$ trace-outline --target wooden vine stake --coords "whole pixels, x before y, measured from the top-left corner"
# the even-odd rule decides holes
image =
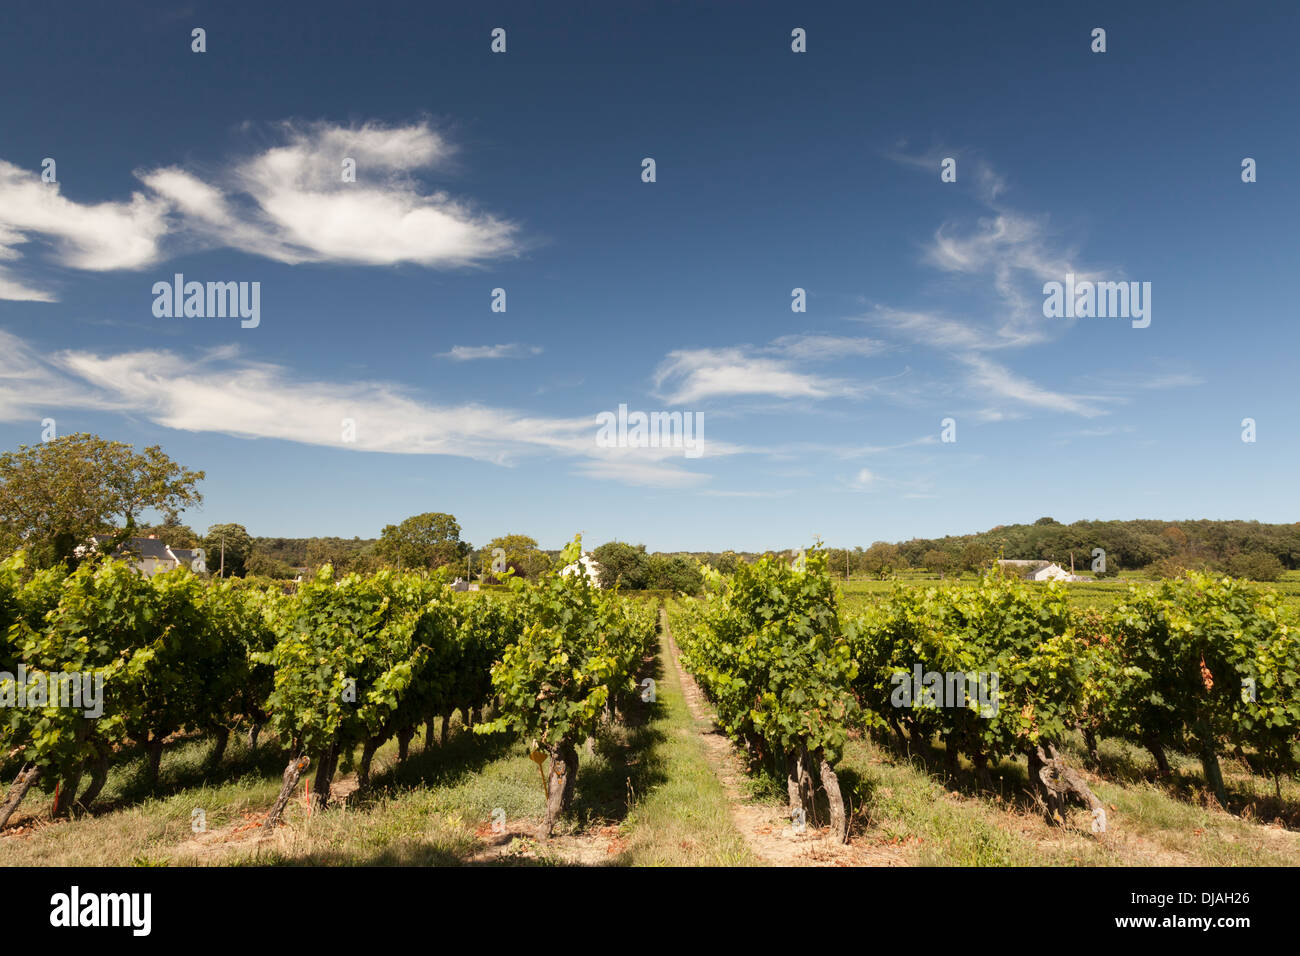
[[[283,785],[279,795],[263,826],[263,835],[270,835],[277,826],[289,799],[292,795],[301,776],[310,764],[310,759],[304,755],[291,760],[286,768],[283,778]]]

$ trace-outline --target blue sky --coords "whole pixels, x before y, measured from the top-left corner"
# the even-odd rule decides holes
[[[421,511],[451,511],[474,544],[514,531],[556,548],[578,530],[590,544],[618,537],[660,550],[839,545],[967,532],[1035,518],[1238,518],[1295,521],[1296,421],[1295,209],[1300,208],[1300,86],[1295,65],[1300,16],[1291,4],[1009,4],[575,4],[365,5],[125,4],[9,8],[0,46],[0,300],[0,446],[39,442],[43,421],[165,451],[207,475],[194,527],[235,520],[257,535],[376,535],[382,526]],[[1066,275],[1151,283],[1151,325],[1134,329],[1127,318],[1045,319],[1042,287]],[[598,447],[596,415],[619,408],[703,415],[705,451]],[[178,273],[188,281],[259,282],[261,320],[154,316],[152,287]],[[357,159],[357,182],[341,182],[341,158]],[[957,159],[957,182],[940,182],[943,158]],[[1257,160],[1258,182],[1242,183],[1242,158]],[[1092,28],[1106,29],[1106,53],[1090,52]],[[807,53],[791,52],[793,28],[807,30]],[[506,29],[506,53],[490,52],[493,28]],[[192,28],[206,29],[206,53],[191,52]],[[807,290],[807,312],[791,312],[793,288]],[[507,311],[491,312],[492,289],[506,289]],[[44,158],[56,160],[57,183],[40,181]],[[1256,419],[1257,442],[1241,441],[1244,417]],[[656,159],[656,182],[642,182],[642,158]],[[355,441],[342,440],[341,418],[355,420]],[[939,440],[949,416],[958,440]]]

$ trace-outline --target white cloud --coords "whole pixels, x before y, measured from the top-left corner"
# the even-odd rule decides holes
[[[572,417],[545,416],[470,403],[440,404],[423,400],[406,389],[384,382],[332,382],[295,379],[283,366],[242,358],[238,349],[227,345],[191,359],[163,349],[104,355],[70,349],[45,358],[14,335],[0,331],[0,420],[34,419],[60,408],[127,413],[171,429],[286,441],[362,452],[459,456],[507,466],[536,455],[572,460],[578,474],[642,485],[685,487],[707,480],[708,475],[688,468],[681,448],[603,448],[596,444],[598,426],[595,414]],[[706,458],[718,458],[747,450],[710,438],[703,447]],[[355,441],[344,441],[343,420],[355,422]]]
[[[698,492],[699,495],[711,497],[758,499],[788,497],[792,492],[788,490],[766,491],[714,490],[710,489]]]
[[[443,191],[425,191],[413,180],[414,173],[443,166],[453,151],[449,143],[426,123],[392,127],[371,123],[356,127],[286,121],[276,129],[283,143],[218,171],[211,182],[175,165],[136,173],[149,192],[134,192],[129,201],[82,204],[63,197],[57,184],[42,183],[38,170],[26,170],[0,160],[0,261],[20,258],[17,247],[38,236],[53,243],[57,263],[77,269],[98,271],[139,269],[191,248],[230,248],[286,263],[325,262],[383,265],[412,263],[428,267],[464,266],[517,251],[517,224],[479,211]],[[11,268],[0,272],[0,298],[53,301],[54,294],[13,276]],[[356,160],[356,182],[342,181],[343,159]]]
[[[65,266],[90,271],[142,268],[160,258],[159,242],[167,230],[165,202],[136,192],[129,201],[83,204],[63,197],[59,183],[43,183],[38,170],[23,169],[0,159],[0,260],[16,261],[23,256],[17,247],[39,238],[53,245],[55,260]],[[57,299],[50,290],[37,288],[13,274],[11,266],[0,270],[0,299],[49,302]]]
[[[821,399],[854,395],[859,390],[850,383],[820,375],[796,371],[788,362],[755,354],[747,346],[716,349],[679,350],[669,353],[654,375],[655,388],[660,390],[665,401],[677,405],[692,403],[715,397],[768,395],[783,398]]]
[[[632,460],[606,459],[579,463],[574,470],[588,477],[614,480],[631,485],[671,488],[684,488],[693,486],[707,480],[707,476],[667,464]]]
[[[514,251],[516,225],[473,210],[444,192],[425,193],[411,178],[415,171],[443,166],[453,151],[449,143],[426,123],[392,128],[373,123],[351,128],[322,123],[284,122],[278,128],[286,143],[236,164],[217,187],[174,167],[143,174],[142,179],[188,215],[186,226],[211,241],[285,262],[346,262],[375,265],[409,262],[429,266],[459,266]],[[346,157],[356,161],[356,182],[343,182],[341,165]]]
[[[962,358],[970,370],[968,382],[972,390],[985,395],[989,394],[1033,407],[1091,417],[1102,415],[1107,412],[1096,407],[1097,402],[1107,400],[1096,396],[1081,396],[1052,391],[1019,376],[1004,367],[979,356],[972,355]]]
[[[821,334],[785,335],[773,341],[764,351],[799,359],[814,360],[831,360],[849,357],[863,357],[875,355],[888,350],[889,346],[883,342],[869,338]]]
[[[945,272],[969,275],[990,283],[1003,305],[997,333],[1016,344],[1029,344],[1050,338],[1066,326],[1061,323],[1051,324],[1043,315],[1042,285],[1047,281],[1064,281],[1067,273],[1074,273],[1079,280],[1097,281],[1103,277],[1100,273],[1082,268],[1075,262],[1073,253],[1057,250],[1049,239],[1042,223],[1010,211],[999,211],[994,217],[979,220],[975,230],[960,234],[949,223],[939,227],[925,253],[925,261]]]
[[[936,444],[939,440],[937,435],[931,434],[888,445],[868,445],[839,443],[831,444],[820,442],[798,442],[772,446],[767,449],[772,456],[791,458],[806,458],[813,455],[828,454],[842,460],[846,460],[877,455],[883,455],[908,449]]]
[[[670,352],[655,372],[654,384],[662,398],[672,404],[685,404],[717,397],[770,396],[782,399],[821,399],[862,396],[873,390],[870,386],[800,369],[797,363],[813,363],[853,357],[859,358],[876,355],[888,349],[886,344],[878,340],[862,337],[807,333],[783,336],[762,347],[743,345],[720,348],[687,349]]]
[[[1026,344],[1025,340],[1008,339],[965,322],[926,312],[899,310],[877,305],[872,312],[858,318],[885,328],[914,343],[938,349],[979,351]]]
[[[529,346],[517,343],[483,346],[455,346],[447,352],[439,353],[439,357],[447,358],[456,361],[463,361],[489,359],[520,358],[543,353],[542,348],[537,346]]]
[[[56,302],[57,298],[51,291],[36,289],[21,282],[11,277],[4,269],[0,268],[0,300],[17,301]]]
[[[856,473],[853,478],[852,484],[856,489],[864,490],[873,485],[876,480],[876,476],[868,469],[863,468]]]
[[[1107,414],[1102,405],[1123,400],[1120,387],[1105,388],[1097,395],[1071,394],[1042,386],[985,357],[988,352],[1048,343],[1069,328],[1069,324],[1042,315],[1042,288],[1044,281],[1061,281],[1071,272],[1080,280],[1099,281],[1104,275],[1078,265],[1074,251],[1063,247],[1049,232],[1045,219],[1036,219],[1003,206],[999,198],[1007,187],[1005,181],[982,160],[960,166],[973,175],[978,199],[993,213],[962,229],[951,223],[940,225],[923,251],[923,261],[953,278],[968,277],[975,285],[968,295],[992,292],[993,309],[981,320],[959,319],[929,311],[903,310],[877,305],[872,312],[859,317],[912,343],[942,352],[964,369],[959,383],[964,391],[984,402],[992,398],[995,402],[972,413],[979,421],[993,422],[1022,416],[1028,408],[1090,417]],[[1193,375],[1171,374],[1150,378],[1148,385],[1133,383],[1131,387],[1173,387],[1197,383]],[[920,156],[892,155],[892,159],[911,167],[938,170],[939,154]]]

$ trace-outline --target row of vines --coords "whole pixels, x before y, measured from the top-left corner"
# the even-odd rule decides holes
[[[1062,755],[1065,734],[1079,731],[1096,767],[1099,736],[1124,739],[1149,748],[1161,772],[1168,773],[1167,749],[1198,755],[1207,784],[1223,807],[1229,804],[1218,757],[1227,750],[1248,760],[1255,772],[1278,778],[1296,773],[1300,728],[1300,627],[1287,617],[1275,594],[1236,581],[1195,574],[1148,589],[1131,589],[1126,600],[1108,614],[1071,608],[1063,584],[1036,585],[991,574],[976,585],[900,588],[856,617],[840,612],[824,553],[814,549],[793,566],[770,557],[709,580],[709,595],[674,607],[671,623],[684,663],[716,706],[719,724],[759,764],[786,777],[792,812],[813,815],[824,792],[833,833],[847,841],[848,829],[834,766],[851,730],[882,731],[913,751],[939,737],[954,770],[960,754],[969,758],[982,785],[990,785],[989,762],[1023,755],[1032,787],[1051,822],[1062,823],[1068,801],[1075,798],[1091,809],[1094,831],[1106,828],[1104,807]]]
[[[34,784],[56,782],[55,815],[92,805],[105,784],[112,755],[128,747],[143,750],[150,782],[156,782],[164,739],[183,730],[213,738],[212,762],[220,761],[232,733],[246,731],[254,748],[264,727],[274,731],[290,753],[281,794],[265,825],[273,828],[304,772],[314,764],[313,803],[324,808],[339,764],[355,761],[359,786],[366,787],[377,748],[395,738],[402,759],[422,724],[430,745],[439,716],[444,740],[454,710],[479,734],[515,730],[532,740],[535,756],[551,762],[544,836],[572,800],[579,744],[632,699],[639,671],[656,638],[653,608],[593,588],[582,575],[549,575],[534,583],[511,579],[506,592],[490,594],[454,594],[440,574],[383,572],[337,578],[328,566],[290,595],[231,582],[210,582],[183,570],[148,578],[109,558],[84,564],[69,574],[55,569],[27,574],[21,552],[0,565],[0,770],[18,772],[0,808],[1,827]]]

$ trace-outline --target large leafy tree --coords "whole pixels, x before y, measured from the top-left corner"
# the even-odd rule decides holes
[[[650,588],[675,591],[691,595],[697,594],[703,586],[704,577],[697,562],[685,554],[654,554],[649,557],[647,565],[646,586]]]
[[[222,566],[222,555],[224,547],[224,567],[223,576],[244,576],[247,572],[247,563],[252,556],[254,548],[252,538],[242,525],[231,523],[212,525],[201,543],[206,552],[206,563],[210,571],[218,571]]]
[[[991,547],[983,543],[972,541],[963,548],[957,563],[960,568],[979,574],[988,568],[992,563],[996,555]]]
[[[932,549],[924,553],[920,564],[927,570],[941,574],[951,570],[955,563],[953,557],[947,552],[937,549]]]
[[[513,569],[515,573],[530,578],[534,578],[550,569],[551,564],[550,557],[540,549],[536,540],[530,536],[519,534],[508,534],[492,539],[481,552],[482,563],[485,568],[490,569],[494,558],[494,551],[498,548],[502,549],[507,567]]]
[[[646,588],[650,571],[649,557],[646,553],[645,545],[633,545],[617,541],[612,541],[601,545],[592,552],[593,559],[601,566],[601,587],[607,589],[614,587],[616,583],[625,590],[636,590]]]
[[[862,559],[862,565],[867,572],[873,576],[883,580],[905,563],[899,548],[895,545],[880,541],[872,544],[865,552]]]
[[[388,525],[383,529],[378,547],[383,558],[404,568],[432,568],[463,560],[471,547],[460,539],[460,526],[452,514],[429,512],[407,518],[398,525]]]
[[[151,446],[138,453],[130,445],[86,433],[76,433],[0,455],[0,547],[26,547],[37,564],[46,565],[71,559],[77,546],[94,534],[115,532],[122,541],[136,530],[136,519],[147,510],[154,509],[173,522],[182,510],[203,501],[195,486],[205,472],[189,470],[170,459],[159,446]]]

